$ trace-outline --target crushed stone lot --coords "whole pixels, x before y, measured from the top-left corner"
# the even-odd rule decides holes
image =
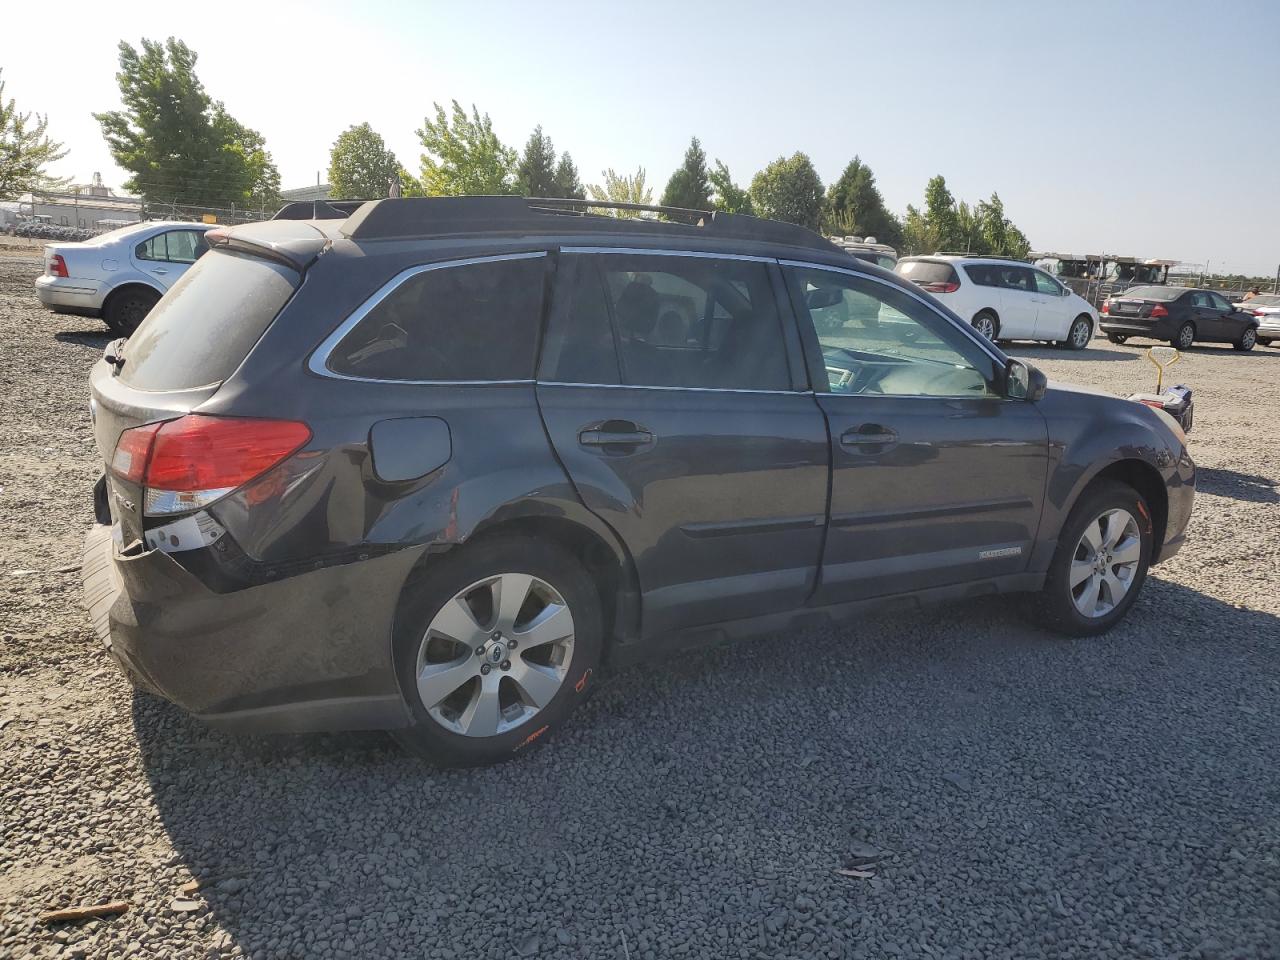
[[[1280,957],[1280,492],[1280,349],[1196,348],[1171,372],[1197,394],[1192,451],[1201,469],[1196,511],[1183,553],[1156,569],[1127,620],[1105,638],[1069,641],[1031,626],[1012,599],[983,600],[765,639],[613,673],[566,730],[503,767],[439,773],[407,757],[381,733],[257,739],[215,733],[159,700],[133,692],[102,651],[80,606],[79,561],[98,464],[87,414],[87,372],[109,339],[99,321],[45,313],[33,295],[37,253],[0,250],[0,489],[0,957],[174,958],[483,957],[988,958]],[[1055,377],[1129,394],[1155,384],[1139,345],[1098,342],[1079,354],[1046,347],[1013,348]],[[41,923],[46,909],[126,901],[127,913],[77,922]]]

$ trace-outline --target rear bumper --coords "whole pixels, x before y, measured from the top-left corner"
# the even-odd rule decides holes
[[[1099,326],[1103,332],[1131,336],[1145,337],[1162,340],[1171,339],[1176,331],[1173,322],[1168,318],[1161,318],[1153,322],[1127,318],[1121,319],[1110,315],[1102,318]]]
[[[1280,339],[1280,318],[1267,317],[1262,319],[1257,329],[1256,333],[1259,338]]]
[[[58,312],[68,312],[95,315],[100,314],[106,292],[104,285],[100,282],[81,278],[70,278],[42,276],[35,281],[35,286],[37,297],[45,307]]]
[[[98,636],[114,660],[136,685],[159,695],[215,726],[250,732],[306,732],[328,730],[393,728],[408,725],[409,715],[399,691],[392,661],[392,630],[399,591],[417,555],[407,550],[356,563],[318,570],[272,583],[224,594],[212,593],[169,555],[157,550],[124,555],[115,548],[109,527],[97,523],[86,536],[82,573],[85,603]]]

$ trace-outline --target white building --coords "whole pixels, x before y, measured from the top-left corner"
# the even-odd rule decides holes
[[[16,212],[18,220],[41,220],[57,225],[93,230],[108,229],[143,219],[143,202],[136,198],[116,196],[113,191],[102,183],[101,175],[96,173],[91,183],[72,186],[62,191],[32,191],[5,205]]]

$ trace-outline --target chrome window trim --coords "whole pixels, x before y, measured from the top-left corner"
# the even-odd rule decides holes
[[[307,362],[307,371],[325,378],[367,383],[452,386],[459,385],[530,384],[535,382],[533,378],[502,380],[408,380],[365,377],[339,373],[329,368],[327,364],[331,353],[347,334],[375,308],[401,285],[413,277],[429,271],[501,261],[545,258],[548,254],[546,250],[500,254],[441,261],[409,267],[394,276],[362,303],[314,349]]]
[[[663,256],[712,259],[724,259],[768,263],[778,263],[777,259],[773,257],[743,254],[735,254],[701,251],[620,247],[562,247],[561,252],[567,254],[625,254],[649,256]]]
[[[876,283],[903,293],[919,302],[945,322],[958,329],[994,361],[998,368],[1004,369],[1005,362],[1000,355],[994,352],[991,343],[966,324],[958,323],[917,293],[868,274],[845,268],[807,261],[787,260],[778,260],[780,266],[807,269],[819,269],[851,276]]]
[[[813,396],[814,390],[782,390],[731,388],[688,387],[680,386],[658,385],[582,383],[548,380],[537,380],[537,386],[575,387],[633,390],[647,390],[712,393],[801,396]]]

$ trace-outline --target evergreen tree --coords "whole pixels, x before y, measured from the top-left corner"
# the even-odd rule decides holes
[[[669,180],[660,201],[661,205],[691,209],[708,209],[711,205],[711,195],[712,189],[706,163],[706,156],[697,138],[693,137],[685,154],[682,165],[673,174]]]
[[[556,153],[550,137],[544,134],[540,125],[535,128],[527,142],[517,168],[516,181],[516,189],[519,194],[528,197],[549,197],[558,196],[556,178]]]

